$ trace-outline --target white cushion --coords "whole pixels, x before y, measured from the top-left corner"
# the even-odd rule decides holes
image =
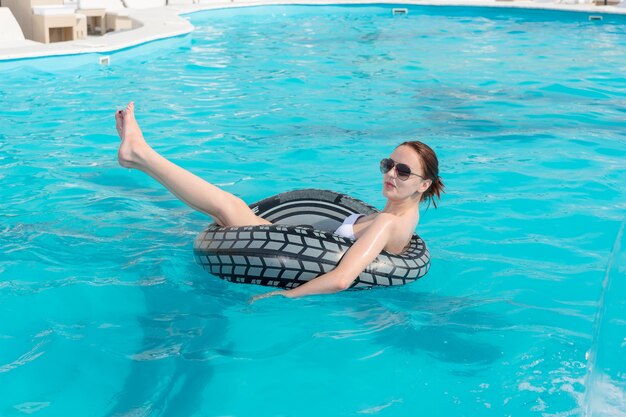
[[[78,0],[78,5],[79,9],[105,9],[108,11],[121,10],[125,9],[124,5],[121,0]]]
[[[75,14],[76,6],[71,4],[62,4],[58,5],[51,5],[33,6],[32,9],[33,14],[38,15],[70,15]]]
[[[127,9],[119,10],[114,10],[112,11],[107,9],[107,16],[127,17],[131,16]]]
[[[166,5],[166,0],[123,0],[126,7],[136,9],[143,9],[161,7]]]

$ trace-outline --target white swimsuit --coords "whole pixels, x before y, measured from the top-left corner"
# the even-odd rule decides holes
[[[336,229],[335,234],[349,239],[356,240],[354,233],[353,226],[357,221],[361,217],[365,215],[356,213],[347,217],[339,228]]]

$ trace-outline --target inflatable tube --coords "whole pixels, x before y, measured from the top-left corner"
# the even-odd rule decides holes
[[[221,227],[213,223],[197,237],[194,244],[194,252],[197,262],[210,273],[228,281],[289,288],[293,288],[335,268],[346,251],[350,248],[354,241],[338,236],[333,233],[350,214],[357,213],[368,215],[378,211],[371,206],[348,196],[330,191],[309,189],[288,192],[265,199],[249,206],[256,213],[274,224],[270,225],[235,227]],[[425,244],[419,236],[414,235],[408,247],[400,254],[394,254],[383,251],[357,278],[351,288],[361,288],[375,286],[403,285],[418,279],[426,274],[430,265],[430,256]]]

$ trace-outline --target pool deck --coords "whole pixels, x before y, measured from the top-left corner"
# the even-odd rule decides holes
[[[448,6],[470,6],[550,10],[590,13],[594,15],[601,14],[626,14],[626,3],[616,6],[596,6],[592,4],[570,4],[549,2],[521,1],[471,0],[389,1],[357,0],[328,1],[316,0],[294,1],[276,0],[254,1],[239,0],[235,1],[217,1],[203,4],[168,6],[149,9],[127,9],[130,17],[141,23],[141,27],[131,30],[106,33],[104,36],[89,36],[85,39],[48,44],[43,44],[30,41],[8,45],[0,45],[0,61],[43,57],[92,53],[104,54],[157,40],[183,35],[193,31],[193,25],[185,18],[185,14],[206,10],[239,7],[269,5],[287,5],[291,4],[306,5],[372,4]]]

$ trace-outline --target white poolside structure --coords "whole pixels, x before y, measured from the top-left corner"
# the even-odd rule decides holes
[[[109,31],[130,30],[135,26],[127,8],[122,0],[1,0],[2,9],[6,9],[3,13],[4,19],[8,22],[7,12],[12,14],[19,26],[24,37],[31,40],[42,43],[62,42],[83,39],[89,34],[102,35]],[[149,0],[142,0],[149,7],[157,7],[162,2],[156,2]],[[15,28],[11,26],[10,33],[16,33]],[[3,31],[9,26],[1,25]]]
[[[2,30],[1,37],[4,47],[12,43],[13,47],[22,45],[24,40],[30,40],[42,43],[50,43],[70,41],[84,39],[89,35],[103,35],[111,31],[131,30],[142,25],[131,17],[131,11],[147,9],[154,9],[177,5],[182,6],[199,4],[201,0],[0,0],[0,6],[4,9],[0,23]]]

